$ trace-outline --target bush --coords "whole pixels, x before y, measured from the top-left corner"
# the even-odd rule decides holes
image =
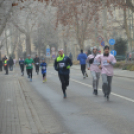
[[[117,52],[117,55],[126,55],[127,45],[127,40],[121,39],[123,38],[120,38],[116,39],[116,45],[115,43],[114,48]]]
[[[117,63],[113,66],[116,68],[120,68],[121,66],[121,64],[119,63]]]
[[[122,70],[125,70],[134,71],[134,64],[126,64],[122,66]]]
[[[114,66],[116,68],[122,68],[124,66],[125,62],[126,61],[119,61],[121,62],[117,62]]]
[[[132,65],[130,69],[130,71],[134,71],[134,65]]]

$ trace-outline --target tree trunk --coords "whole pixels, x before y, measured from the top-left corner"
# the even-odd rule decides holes
[[[8,44],[7,40],[7,36],[6,27],[5,28],[5,32],[6,42],[6,46],[7,56],[9,56],[8,46],[7,42]]]
[[[26,54],[29,55],[30,54],[31,56],[31,37],[30,33],[26,33]]]
[[[105,43],[105,45],[108,45],[107,32],[107,11],[106,0],[104,0],[102,1],[103,7],[103,13],[102,11],[103,18],[102,16],[103,20],[103,36]]]
[[[129,45],[128,48],[129,52],[130,50],[131,47],[130,46],[132,45],[131,38],[131,33],[130,33],[127,21],[127,12],[125,8],[124,13],[124,22],[126,33],[128,40]]]

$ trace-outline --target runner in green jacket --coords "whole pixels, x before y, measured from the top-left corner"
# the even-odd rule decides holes
[[[28,78],[30,78],[31,83],[32,81],[32,76],[33,64],[34,62],[30,55],[29,54],[27,59],[25,59],[26,70],[27,69]]]

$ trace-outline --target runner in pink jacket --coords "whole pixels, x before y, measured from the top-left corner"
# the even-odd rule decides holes
[[[109,98],[109,96],[111,91],[111,87],[113,74],[113,67],[116,62],[116,60],[114,56],[109,53],[109,46],[105,46],[104,49],[104,54],[99,57],[99,59],[101,63],[100,67],[102,70],[101,72],[102,76],[102,80],[103,84],[102,87],[104,95],[104,98],[105,96],[108,100]]]
[[[96,96],[98,93],[98,89],[100,76],[101,70],[99,67],[100,63],[100,61],[98,60],[100,56],[101,55],[97,53],[97,47],[93,47],[93,51],[92,54],[89,55],[87,59],[87,64],[88,70],[90,70],[93,80],[93,92]]]

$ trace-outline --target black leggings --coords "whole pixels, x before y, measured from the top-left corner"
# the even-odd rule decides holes
[[[43,75],[43,79],[46,75],[46,73],[42,74]]]
[[[86,64],[82,64],[81,66],[81,70],[83,75],[84,77],[84,75],[86,71],[85,72],[86,66]]]
[[[36,71],[37,72],[39,72],[39,65],[35,65]]]
[[[61,82],[62,86],[63,93],[65,94],[65,92],[68,85],[69,87],[69,74],[67,75],[63,75],[59,74],[59,78]]]
[[[23,73],[24,71],[24,65],[20,65],[21,72]]]
[[[32,69],[27,69],[28,76],[32,79]]]

